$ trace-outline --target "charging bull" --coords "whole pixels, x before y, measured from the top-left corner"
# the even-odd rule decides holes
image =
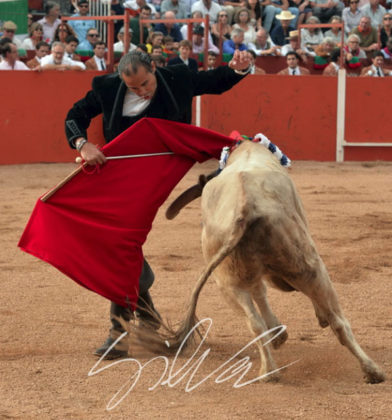
[[[186,319],[177,334],[175,343],[179,344],[198,321],[195,314],[198,297],[210,274],[214,272],[219,287],[232,306],[237,307],[245,315],[248,327],[255,337],[281,324],[270,308],[266,294],[266,283],[283,291],[300,291],[311,299],[319,323],[322,328],[330,326],[342,345],[346,346],[358,360],[367,382],[378,383],[385,380],[384,372],[370,359],[357,342],[338,302],[338,298],[323,262],[310,235],[303,207],[294,185],[285,169],[271,152],[261,145],[246,140],[232,152],[224,170],[217,176],[187,190],[167,209],[167,218],[173,218],[184,205],[202,193],[202,250],[207,265],[193,291]],[[269,344],[270,337],[266,336],[257,342],[261,360],[260,376],[265,376],[266,380],[278,380],[279,373],[268,374],[276,369],[270,346],[278,347],[288,338],[285,331]]]

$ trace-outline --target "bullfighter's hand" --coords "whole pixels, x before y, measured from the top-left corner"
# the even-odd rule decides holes
[[[247,51],[243,51],[235,50],[235,51],[232,58],[228,64],[228,65],[231,69],[240,71],[244,71],[248,69],[250,65],[250,55]]]
[[[88,142],[81,148],[80,154],[84,161],[89,165],[102,164],[106,162],[106,158],[105,156],[99,149],[95,144]]]

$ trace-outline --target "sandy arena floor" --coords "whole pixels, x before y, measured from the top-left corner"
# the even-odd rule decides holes
[[[102,363],[109,367],[93,376],[87,375],[97,361],[91,353],[106,337],[109,325],[107,301],[77,285],[52,267],[19,250],[16,245],[37,198],[75,168],[74,164],[48,164],[0,166],[0,194],[1,198],[0,241],[1,304],[0,309],[0,419],[264,419],[392,419],[392,413],[392,212],[391,163],[330,163],[296,162],[291,173],[303,200],[312,234],[338,292],[342,306],[362,347],[387,373],[387,382],[370,386],[363,381],[358,362],[337,340],[329,328],[323,330],[319,327],[310,301],[298,293],[284,293],[269,290],[270,304],[277,316],[288,328],[289,340],[273,354],[279,367],[298,361],[285,370],[279,383],[257,383],[235,389],[233,379],[218,384],[214,375],[191,392],[185,392],[186,379],[173,387],[159,386],[153,391],[148,390],[162,374],[162,359],[146,367],[134,389],[113,409],[108,411],[107,406],[117,391],[125,384],[125,391],[135,366],[129,362],[113,365]],[[159,213],[145,248],[145,254],[157,275],[152,291],[157,307],[172,323],[180,320],[192,288],[203,266],[200,248],[200,203],[197,199],[172,222],[164,219],[165,204]],[[210,279],[202,293],[198,308],[198,318],[212,317],[213,324],[204,349],[212,349],[192,383],[200,381],[252,340],[243,318],[232,311],[220,295],[214,282]],[[216,168],[215,161],[193,168],[172,194],[171,199],[196,181],[198,174]],[[259,367],[258,353],[254,345],[243,351],[254,363],[246,379],[255,378]],[[144,364],[154,356],[133,352],[132,356]]]

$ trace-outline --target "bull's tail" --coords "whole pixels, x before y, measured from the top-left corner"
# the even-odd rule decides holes
[[[178,329],[175,331],[173,340],[170,344],[172,348],[178,348],[184,341],[187,337],[186,343],[190,343],[193,335],[188,335],[198,322],[196,315],[196,307],[200,293],[208,279],[217,266],[230,254],[231,254],[243,236],[247,225],[246,218],[242,216],[243,217],[239,217],[234,225],[234,230],[228,239],[210,261],[196,283],[192,292],[190,301],[185,318]],[[200,331],[196,331],[200,336]]]

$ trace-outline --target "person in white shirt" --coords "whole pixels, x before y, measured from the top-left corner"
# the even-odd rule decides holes
[[[192,12],[197,11],[195,10],[200,11],[203,15],[203,17],[207,15],[209,15],[210,20],[210,24],[217,22],[218,18],[218,14],[221,10],[221,6],[217,3],[211,0],[200,0],[195,2],[192,6],[191,10]]]
[[[65,56],[65,47],[63,43],[59,42],[53,42],[52,47],[51,54],[46,56],[42,58],[41,63],[39,70],[48,70],[67,71],[67,70],[82,71],[86,69],[85,65],[81,62],[75,61]]]
[[[248,49],[255,52],[257,56],[274,55],[280,55],[279,47],[274,44],[266,30],[264,28],[260,28],[256,33],[256,39],[254,43],[248,43]]]
[[[117,37],[118,41],[114,44],[113,48],[115,52],[124,52],[124,32],[125,30],[123,26],[118,33]],[[129,33],[130,43],[128,52],[135,50],[138,47],[130,41],[132,41],[133,30],[129,27]]]
[[[18,60],[18,53],[16,45],[13,43],[6,43],[2,48],[1,53],[3,57],[3,61],[0,64],[0,70],[30,70],[23,62]]]
[[[360,76],[369,77],[379,77],[392,76],[392,71],[389,70],[384,67],[384,57],[381,51],[374,51],[372,57],[372,65],[364,68],[362,70]]]
[[[379,0],[369,0],[369,3],[368,3],[361,7],[362,14],[369,17],[371,21],[371,26],[377,29],[382,25],[383,17],[386,12],[385,8],[379,4]]]
[[[306,63],[308,54],[303,50],[301,49],[299,39],[299,32],[300,31],[296,30],[294,31],[290,31],[289,34],[289,43],[284,45],[280,50],[280,55],[286,57],[288,52],[295,51],[300,57],[303,63]]]
[[[142,7],[147,5],[151,10],[151,18],[154,18],[157,13],[157,11],[154,5],[149,2],[148,4],[145,0],[128,0],[123,3],[124,8],[130,9],[131,15],[137,15]]]

